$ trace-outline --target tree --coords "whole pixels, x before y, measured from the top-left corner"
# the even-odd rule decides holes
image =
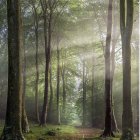
[[[48,104],[48,90],[49,86],[48,88],[49,82],[49,68],[51,56],[50,57],[51,53],[51,48],[52,34],[55,24],[56,21],[55,21],[59,16],[61,14],[62,10],[64,7],[62,9],[60,8],[61,9],[57,8],[60,10],[59,12],[56,10],[58,5],[60,2],[59,0],[52,0],[54,1],[48,0],[49,1],[45,0],[40,0],[40,2],[42,9],[44,25],[44,33],[45,49],[45,55],[46,59],[45,62],[46,60],[45,69],[45,83],[44,98],[43,107],[41,116],[40,125],[46,125],[47,112]]]
[[[49,73],[50,77],[49,75],[50,85],[50,98],[49,102],[48,115],[48,119],[47,117],[48,121],[48,122],[53,123],[54,119],[53,121],[53,106],[54,108],[53,102],[54,96],[53,89],[52,76],[52,61],[50,61],[50,66]],[[52,51],[51,54],[52,56]]]
[[[9,61],[8,66],[9,64],[8,71],[8,87],[7,106],[6,117],[4,129],[1,138],[1,140],[6,140],[13,139],[20,140],[24,140],[24,138],[22,132],[21,124],[22,108],[22,63],[22,31],[21,33],[22,26],[21,17],[20,4],[20,0],[10,1],[12,0],[7,0],[7,9],[8,17],[7,15],[8,23],[8,59]]]
[[[36,7],[34,2],[32,1],[34,0],[31,0],[32,5],[33,9],[34,21],[34,27],[35,39],[36,51],[35,56],[35,60],[36,74],[35,89],[35,107],[36,119],[39,124],[40,122],[40,120],[38,106],[38,91],[39,77],[39,67],[38,64],[39,66],[38,61],[38,55],[39,47],[38,49],[39,45],[39,37],[38,33],[39,27],[39,18],[37,10],[38,10],[37,7]]]
[[[26,88],[26,50],[24,45],[23,56],[23,60],[24,58],[23,63],[23,87],[22,102],[22,130],[24,133],[28,133],[30,130],[27,116],[25,106],[25,102]]]
[[[92,94],[91,99],[91,103],[92,113],[91,111],[92,119],[92,127],[94,127],[94,122],[95,122],[94,118],[95,114],[95,56],[93,53],[92,61],[93,65],[92,66],[92,89],[91,94]]]
[[[52,2],[50,0],[48,1],[44,0],[40,0],[41,5],[43,13],[44,27],[44,33],[45,49],[45,56],[46,58],[45,62],[46,60],[45,69],[45,83],[44,98],[43,106],[42,111],[40,123],[41,127],[42,126],[46,125],[47,112],[48,104],[48,96],[49,80],[49,72],[50,58],[51,48],[51,44],[52,28],[52,19],[53,9]],[[49,14],[48,12],[49,10]]]
[[[62,63],[62,70],[61,71],[62,75],[61,73],[62,77],[63,89],[63,97],[62,101],[63,99],[62,103],[63,101],[62,105],[62,109],[63,119],[62,119],[65,124],[66,122],[66,96],[67,98],[66,89],[66,76],[65,78],[66,74],[66,66],[65,62],[66,56],[66,50],[64,53],[64,57]]]
[[[137,97],[136,103],[137,101],[137,118],[136,125],[137,123],[136,128],[136,132],[139,137],[139,89],[140,91],[139,86],[139,67],[140,69],[139,62],[140,62],[139,59],[139,44],[137,41],[136,46],[136,53],[135,51],[136,55],[137,71],[137,75],[138,73],[137,80],[137,88],[136,93],[137,91],[137,96],[136,99]]]
[[[123,67],[123,107],[122,124],[122,140],[132,140],[134,136],[133,133],[133,121],[132,110],[131,93],[131,47],[130,42],[131,44],[131,38],[133,26],[133,0],[120,0],[120,27],[121,33],[122,49]]]
[[[111,57],[110,55],[111,59],[111,96],[112,110],[112,130],[115,132],[119,132],[119,129],[118,128],[116,119],[114,110],[114,106],[113,93],[113,84],[115,69],[115,50],[118,37],[117,32],[116,34],[117,24],[116,18],[117,20],[116,15],[116,10],[117,12],[116,7],[116,1],[113,2],[114,7],[113,12],[114,10],[113,15],[114,20],[113,24],[112,39],[112,46]]]
[[[111,6],[113,7],[114,4],[114,8],[112,12],[114,11],[114,17],[113,15],[114,19],[113,29],[112,46],[112,50],[110,56],[111,54],[110,64],[111,62],[110,66],[111,64],[111,72],[110,70],[111,74],[110,76],[111,78],[110,84],[111,88],[110,86],[111,90],[111,95],[112,111],[112,130],[116,132],[120,131],[119,130],[118,128],[116,119],[114,109],[113,93],[113,82],[115,67],[115,47],[117,42],[118,36],[116,33],[117,22],[116,19],[116,10],[115,12],[116,8],[116,1],[112,2],[113,5]],[[100,36],[100,40],[102,47],[103,48],[104,48],[103,38],[102,36],[102,32],[101,28],[102,26],[100,22],[101,21],[98,21],[97,11],[96,10],[94,5],[93,8],[96,20],[99,27],[99,31],[98,31]],[[104,49],[103,49],[103,53],[104,53]],[[104,19],[103,16],[102,18]]]
[[[110,136],[114,136],[113,132],[112,131],[112,110],[111,95],[111,79],[110,75],[111,77],[110,66],[110,48],[111,40],[112,24],[112,10],[113,0],[109,0],[108,12],[107,25],[107,35],[106,39],[105,54],[105,100],[106,106],[105,121],[105,128],[103,134],[100,136],[106,137]]]
[[[56,95],[57,99],[56,97],[57,101],[57,108],[56,113],[57,113],[56,115],[57,119],[56,117],[56,122],[57,124],[61,124],[60,115],[60,53],[59,46],[60,40],[58,34],[57,36],[57,84]]]
[[[82,102],[83,108],[83,113],[82,126],[85,126],[86,124],[86,66],[85,62],[86,63],[84,58],[83,63],[83,96],[82,100],[83,98]]]

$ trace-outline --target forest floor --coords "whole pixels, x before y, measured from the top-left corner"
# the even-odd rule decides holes
[[[30,127],[31,130],[30,131],[27,135],[26,133],[25,136],[26,140],[120,140],[120,135],[118,134],[114,135],[117,137],[113,138],[109,138],[105,139],[98,137],[101,135],[102,131],[102,130],[97,129],[93,128],[86,128],[78,127],[63,125],[48,125],[45,127],[40,127],[37,125],[33,125],[33,123]],[[0,127],[0,134],[2,131],[2,127]]]
[[[30,133],[25,135],[26,139],[29,140],[101,140],[103,139],[98,137],[101,135],[102,131],[98,129],[90,128],[86,128],[78,127],[63,125],[48,125],[48,126],[44,128],[43,126],[42,128],[38,126],[31,126],[31,131]],[[119,135],[116,135],[116,138],[112,139],[111,138],[109,139],[105,139],[108,140],[119,140]]]

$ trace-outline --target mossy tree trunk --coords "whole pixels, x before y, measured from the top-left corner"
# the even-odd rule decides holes
[[[133,0],[120,0],[120,27],[121,31],[122,47],[123,66],[123,107],[122,124],[122,140],[132,140],[134,136],[133,131],[133,120],[132,109],[131,92],[131,47],[130,42],[131,44],[131,38],[133,26]]]
[[[7,7],[8,31],[8,90],[7,103],[7,107],[5,123],[4,129],[1,138],[1,140],[24,140],[24,138],[22,132],[21,124],[22,112],[22,89],[23,91],[22,82],[22,45],[23,47],[22,40],[22,24],[21,19],[20,4],[20,0],[7,0]]]

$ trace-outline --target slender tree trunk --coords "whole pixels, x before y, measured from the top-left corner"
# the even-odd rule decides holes
[[[45,54],[46,58],[45,71],[45,84],[44,97],[43,106],[41,118],[40,123],[41,126],[45,126],[46,124],[48,105],[48,96],[49,80],[49,68],[50,60],[51,46],[51,42],[52,28],[51,30],[52,26],[51,28],[52,20],[52,15],[50,12],[48,22],[48,28],[47,27],[47,12],[46,14],[47,10],[46,12],[47,9],[45,9],[44,16],[44,31],[45,47]],[[48,31],[46,30],[48,29]],[[42,6],[43,8],[43,5]]]
[[[50,73],[49,71],[50,77],[50,98],[49,102],[48,115],[48,122],[53,123],[53,100],[54,96],[53,95],[53,91],[52,78],[52,65],[50,61]]]
[[[22,131],[25,133],[29,133],[30,131],[28,120],[25,108],[24,106],[22,109]]]
[[[62,115],[63,113],[62,120],[65,125],[67,123],[66,114],[66,100],[67,96],[66,91],[66,62],[65,64],[66,60],[65,62],[66,58],[66,49],[64,52],[64,56],[62,62],[61,74],[62,76],[63,89],[62,93],[63,91],[62,98]]]
[[[112,24],[112,10],[113,0],[109,0],[108,12],[107,27],[107,35],[106,40],[105,55],[105,94],[106,106],[105,121],[105,128],[103,134],[101,136],[103,137],[114,136],[113,132],[112,131],[112,110],[111,95],[111,80],[110,75],[111,77],[110,68],[110,48],[111,40]]]
[[[27,116],[25,108],[25,104],[23,102],[22,107],[22,130],[24,133],[28,133],[30,130]],[[23,97],[23,99],[24,99],[24,98]]]
[[[119,132],[119,130],[117,124],[114,110],[114,106],[113,95],[113,80],[115,68],[115,59],[114,61],[115,53],[115,49],[113,45],[112,46],[112,53],[111,57],[112,61],[112,65],[111,78],[111,98],[112,102],[111,100],[112,104],[112,130],[115,132]]]
[[[45,70],[45,83],[44,98],[43,105],[41,117],[40,124],[42,126],[46,125],[47,112],[48,102],[48,77],[49,63],[49,59],[47,55],[48,51],[47,48],[48,50],[48,42],[47,27],[47,21],[46,12],[44,12],[44,33],[45,47],[45,55],[46,59]]]
[[[35,63],[36,73],[35,88],[35,112],[36,120],[39,124],[40,122],[39,112],[38,105],[39,107],[38,103],[39,105],[38,100],[38,91],[39,77],[39,73],[38,58],[38,44],[39,46],[38,39],[38,26],[39,28],[38,21],[39,23],[38,18],[37,9],[33,0],[31,0],[33,9],[34,11],[33,10],[34,18],[34,26],[35,30],[34,28],[35,38],[35,44],[36,48],[35,59]]]
[[[122,48],[123,66],[123,107],[122,124],[122,140],[132,140],[134,136],[133,133],[133,119],[132,110],[131,93],[131,47],[130,45],[132,32],[133,24],[133,0],[129,0],[125,1],[126,0],[120,0],[120,25],[122,41]],[[126,10],[127,8],[127,12]]]
[[[59,102],[60,98],[60,54],[59,45],[59,41],[57,38],[57,87],[56,91],[57,103],[57,114],[56,123],[58,124],[62,123],[60,121],[60,106]]]
[[[85,126],[86,124],[86,75],[85,77],[86,73],[85,75],[86,71],[85,60],[83,60],[83,102],[82,100],[83,106],[83,115],[82,126]]]
[[[23,88],[22,103],[22,130],[24,133],[28,133],[30,130],[27,116],[25,106],[25,101],[26,87],[26,51],[24,46],[24,55],[23,70]]]
[[[114,20],[113,29],[112,40],[112,44],[111,59],[111,98],[112,102],[111,100],[112,104],[112,130],[115,132],[119,132],[119,129],[118,128],[116,119],[114,109],[113,93],[113,84],[115,69],[115,48],[117,41],[116,29],[117,25],[116,16],[116,8],[115,4],[116,6],[116,1],[113,2],[114,6],[114,13],[113,11],[114,15],[113,13]]]
[[[136,90],[137,94],[137,100],[136,98],[137,102],[137,108],[136,106],[137,112],[137,116],[136,120],[137,118],[136,122],[137,126],[136,124],[136,132],[138,137],[139,135],[139,66],[140,68],[139,63],[140,65],[139,60],[140,62],[139,57],[139,43],[135,44],[137,45],[136,51],[136,55],[137,69],[137,75],[138,73],[137,80],[137,92]]]
[[[41,126],[45,126],[46,124],[47,115],[48,101],[48,92],[49,80],[48,82],[49,78],[48,72],[49,68],[49,63],[47,59],[46,64],[45,77],[45,86],[44,99],[43,105],[42,114],[41,118],[40,123]]]
[[[94,64],[95,60],[93,55],[93,60],[92,73],[92,95],[91,102],[92,106],[91,104],[92,112],[92,127],[94,127],[95,121],[94,116],[95,118],[95,101],[94,103],[95,99],[95,88],[94,83],[95,85],[94,78],[95,80],[94,71]]]
[[[65,117],[66,113],[66,89],[65,76],[65,62],[63,62],[62,76],[63,86],[63,108],[62,106],[63,114],[63,121],[66,122],[66,115]]]
[[[35,105],[36,119],[39,124],[40,122],[39,111],[38,106],[39,108],[38,97],[38,91],[39,77],[39,73],[38,58],[38,44],[39,46],[38,39],[38,19],[36,9],[35,12],[36,17],[34,18],[36,18],[35,21],[36,22],[35,25],[35,30],[36,44],[36,54],[35,59],[36,59],[35,63],[36,69],[36,76],[35,91]]]
[[[38,53],[39,49],[38,51],[39,43],[38,29],[39,27],[39,19],[36,6],[35,7],[35,2],[34,0],[30,0],[30,1],[32,5],[33,10],[34,22],[34,26],[35,40],[36,51],[35,56],[35,70],[36,74],[35,87],[35,112],[36,120],[39,124],[40,122],[39,110],[38,108],[39,104],[38,101],[39,103],[38,98],[38,91],[39,77],[39,72],[38,57]]]
[[[20,4],[20,0],[10,1],[12,0],[7,0],[7,10],[8,16],[7,14],[8,24],[8,61],[8,87],[7,106],[6,115],[5,124],[3,132],[1,138],[1,140],[12,140],[10,139],[19,140],[24,140],[24,138],[22,132],[21,124],[22,110],[22,89],[23,91],[22,82],[23,82],[22,79],[22,48],[23,44],[22,39],[22,26],[21,17]]]

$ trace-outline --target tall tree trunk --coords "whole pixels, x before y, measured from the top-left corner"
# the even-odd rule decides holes
[[[83,106],[83,113],[82,126],[85,126],[86,124],[86,75],[85,77],[86,73],[85,75],[86,71],[85,60],[83,60],[83,102],[82,100]]]
[[[116,119],[114,109],[113,93],[113,84],[115,69],[115,48],[117,41],[116,29],[117,25],[115,24],[117,24],[116,17],[116,1],[113,2],[114,7],[113,14],[114,20],[113,24],[114,22],[113,27],[112,41],[112,45],[111,58],[111,98],[112,102],[111,100],[112,104],[112,130],[115,132],[119,132],[119,129],[118,128]]]
[[[130,45],[132,32],[133,24],[133,0],[129,0],[125,1],[126,0],[120,0],[120,24],[122,43],[122,48],[123,66],[123,107],[122,124],[122,140],[132,140],[134,136],[133,133],[133,119],[132,110],[131,93],[131,47]]]
[[[39,73],[38,58],[38,53],[39,49],[38,51],[39,44],[38,37],[39,39],[38,35],[38,31],[39,25],[37,9],[36,8],[34,2],[32,2],[32,4],[34,11],[34,25],[35,31],[34,29],[35,35],[35,42],[36,48],[35,61],[36,73],[35,88],[35,108],[36,120],[39,124],[40,122],[39,111],[38,107],[39,109],[38,96],[38,91],[39,77]]]
[[[111,94],[112,98],[111,96],[112,100],[111,103],[112,101],[112,130],[114,131],[118,130],[116,131],[120,131],[118,129],[116,120],[113,107],[113,101],[112,90],[111,90]],[[98,21],[98,19],[97,22],[99,26],[99,32],[101,35],[100,24]],[[93,6],[95,15],[96,19],[97,18],[97,14],[95,9]],[[102,47],[104,48],[103,41],[101,40]],[[111,87],[112,89],[112,82],[113,82],[111,79]],[[114,48],[116,44],[116,41],[115,40]],[[117,36],[115,36],[115,38],[117,41],[117,37],[116,39]],[[100,38],[103,38],[101,36],[100,34]],[[115,19],[116,19],[115,15],[114,18]],[[114,23],[116,23],[115,21]],[[115,1],[114,2],[115,4]],[[116,27],[116,26],[115,25],[115,27]],[[103,50],[104,52],[104,49]]]
[[[136,98],[137,102],[137,106],[136,104],[137,108],[136,106],[137,112],[137,116],[136,120],[137,118],[136,123],[136,132],[138,137],[139,135],[139,71],[140,65],[139,67],[140,62],[139,64],[140,60],[139,57],[140,59],[139,54],[139,42],[135,45],[137,45],[136,50],[136,55],[137,69],[137,76],[138,74],[137,79],[137,91],[136,89],[137,95],[137,100]]]
[[[62,75],[63,87],[63,103],[62,107],[63,113],[63,121],[65,124],[66,120],[66,87],[65,74],[65,63],[64,61],[62,65],[63,65],[62,71]]]
[[[11,139],[18,140],[24,140],[24,138],[22,132],[21,124],[22,110],[22,89],[23,91],[22,82],[22,48],[23,44],[22,39],[22,26],[21,17],[20,4],[20,0],[16,0],[12,1],[13,0],[7,0],[7,9],[8,17],[7,15],[8,23],[8,67],[8,89],[7,104],[6,117],[4,129],[1,138],[1,140],[7,140]]]
[[[23,58],[24,56],[23,69],[23,88],[22,103],[22,130],[24,133],[28,133],[30,130],[27,116],[25,106],[25,102],[26,88],[26,52],[25,47],[24,45],[24,52],[23,50],[24,54]]]
[[[56,120],[57,125],[58,124],[62,123],[60,121],[60,106],[59,102],[60,98],[60,56],[59,43],[59,39],[57,39],[57,87],[56,91],[57,103],[57,107],[56,114],[57,112],[56,116],[57,114],[56,118],[57,116]]]
[[[53,97],[54,99],[53,91],[52,78],[52,65],[50,61],[50,72],[49,70],[50,78],[50,98],[49,102],[48,115],[48,122],[53,123]]]
[[[22,114],[22,132],[27,133],[30,131],[28,120],[26,112],[24,105],[25,106],[23,103]]]
[[[106,40],[105,55],[105,94],[106,106],[105,121],[105,128],[103,134],[101,136],[103,137],[114,136],[113,132],[112,131],[112,110],[111,95],[111,91],[110,93],[111,87],[111,82],[110,75],[111,77],[110,68],[110,48],[111,40],[112,24],[112,10],[113,0],[109,0],[108,12],[107,25],[107,35]]]
[[[41,126],[45,126],[46,124],[48,103],[48,96],[49,80],[49,68],[50,60],[51,46],[51,42],[52,28],[51,30],[52,26],[52,14],[50,10],[50,14],[48,16],[48,23],[47,20],[47,4],[46,0],[44,1],[46,2],[41,4],[42,5],[42,9],[44,9],[44,12],[43,10],[44,16],[44,32],[45,48],[46,63],[45,66],[45,83],[44,98],[42,111],[40,123]],[[44,4],[45,4],[45,8],[44,8]]]
[[[93,60],[92,73],[92,93],[91,91],[92,95],[91,101],[92,115],[92,127],[94,127],[95,119],[94,120],[95,112],[95,101],[94,103],[95,99],[95,87],[94,83],[95,85],[94,78],[95,80],[94,69],[95,69],[94,64],[95,60],[93,55]]]
[[[38,31],[34,31],[36,32],[36,76],[35,89],[35,105],[36,119],[38,123],[40,123],[39,110],[39,104],[38,99],[39,101],[38,96],[38,91],[39,77],[39,72],[38,59]]]
[[[22,103],[22,132],[27,133],[30,131],[28,120],[25,108],[25,103]],[[25,97],[22,98],[25,99]],[[24,96],[24,95],[23,94],[23,96]]]
[[[39,104],[38,101],[39,103],[38,98],[38,91],[39,77],[39,72],[38,57],[38,53],[39,49],[38,51],[39,43],[38,29],[39,27],[39,17],[37,11],[38,10],[35,4],[35,1],[34,0],[30,0],[33,10],[34,22],[34,26],[35,40],[36,51],[35,56],[35,70],[36,74],[35,87],[35,112],[36,120],[39,124],[40,122],[39,110],[38,108]]]

